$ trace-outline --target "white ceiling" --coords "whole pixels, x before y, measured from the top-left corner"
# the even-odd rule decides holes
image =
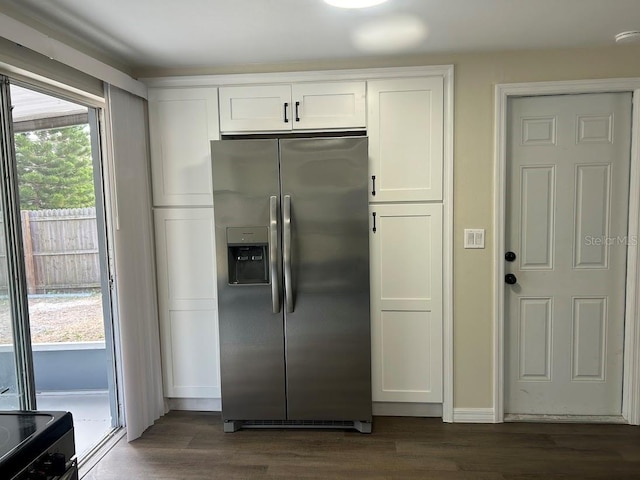
[[[0,0],[0,11],[33,25],[44,24],[47,34],[73,40],[77,46],[97,51],[135,71],[198,68],[221,68],[244,64],[283,63],[310,60],[332,60],[394,54],[410,54],[614,45],[614,34],[629,30],[640,30],[640,0],[389,0],[387,4],[360,10],[349,10],[332,7],[318,0]],[[379,23],[392,21],[398,15],[416,17],[426,26],[427,36],[414,45],[392,49],[391,34]],[[385,41],[376,48],[363,49],[354,43],[355,32],[377,22]]]

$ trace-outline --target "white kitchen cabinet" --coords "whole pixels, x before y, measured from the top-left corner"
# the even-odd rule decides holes
[[[347,82],[298,83],[294,84],[237,86],[220,87],[220,128],[222,132],[283,131],[314,129],[350,129],[365,128],[366,122],[365,81]]]
[[[346,82],[332,83],[301,83],[292,85],[293,129],[329,129],[364,128],[366,124],[365,82]]]
[[[373,402],[408,402],[439,403],[443,402],[442,309],[442,204],[387,204],[370,206],[372,229],[370,241],[372,340],[372,384]],[[375,212],[375,233],[372,227]]]
[[[220,398],[220,388],[215,253],[213,208],[171,208],[155,210],[156,255],[160,325],[162,348],[164,391],[166,398]]]
[[[369,81],[367,85],[368,124],[370,168],[371,185],[370,202],[400,202],[442,201],[443,187],[443,76],[379,80]]]
[[[157,206],[211,206],[213,202],[211,170],[210,141],[219,139],[217,88],[181,88],[179,89],[149,89],[149,109],[150,143],[153,197],[153,203]]]

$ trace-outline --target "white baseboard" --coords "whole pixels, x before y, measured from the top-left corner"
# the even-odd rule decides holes
[[[170,410],[202,411],[221,411],[221,398],[165,398],[165,403],[169,411]]]
[[[443,408],[442,404],[430,403],[412,403],[390,402],[373,402],[372,407],[373,416],[403,416],[426,417],[442,417]]]
[[[453,423],[495,423],[494,412],[494,408],[454,408],[453,413]]]
[[[587,415],[559,415],[537,414],[504,414],[504,422],[519,422],[542,423],[578,423],[583,424],[587,423],[598,424],[629,424],[621,415],[612,415],[608,416],[604,415],[599,416],[595,415],[591,416]]]

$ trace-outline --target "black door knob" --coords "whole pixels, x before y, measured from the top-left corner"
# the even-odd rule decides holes
[[[505,260],[509,262],[512,262],[516,260],[516,255],[514,252],[508,251],[510,252],[506,252],[505,256]]]
[[[510,273],[505,275],[505,283],[510,284],[508,285],[513,285],[517,283],[517,277],[513,274]]]

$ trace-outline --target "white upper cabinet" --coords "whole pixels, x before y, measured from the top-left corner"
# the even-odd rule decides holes
[[[292,85],[292,101],[294,115],[293,129],[365,128],[366,124],[365,82],[343,82],[339,83],[304,83]]]
[[[240,86],[220,87],[220,128],[222,132],[281,131],[316,129],[338,129],[365,128],[366,122],[365,81],[337,82],[307,83],[279,85]]]
[[[291,130],[291,90],[290,85],[259,85],[252,86],[221,87],[219,92],[220,98],[220,128],[222,132],[265,131]]]
[[[441,201],[443,186],[443,116],[444,112],[443,89],[443,77],[435,76],[411,78],[369,81],[367,86],[368,124],[370,167],[371,184],[370,202],[423,201]]]
[[[157,206],[211,206],[213,202],[211,170],[210,141],[219,139],[217,88],[187,88],[183,89],[149,89],[149,114],[153,195],[153,203]]]

